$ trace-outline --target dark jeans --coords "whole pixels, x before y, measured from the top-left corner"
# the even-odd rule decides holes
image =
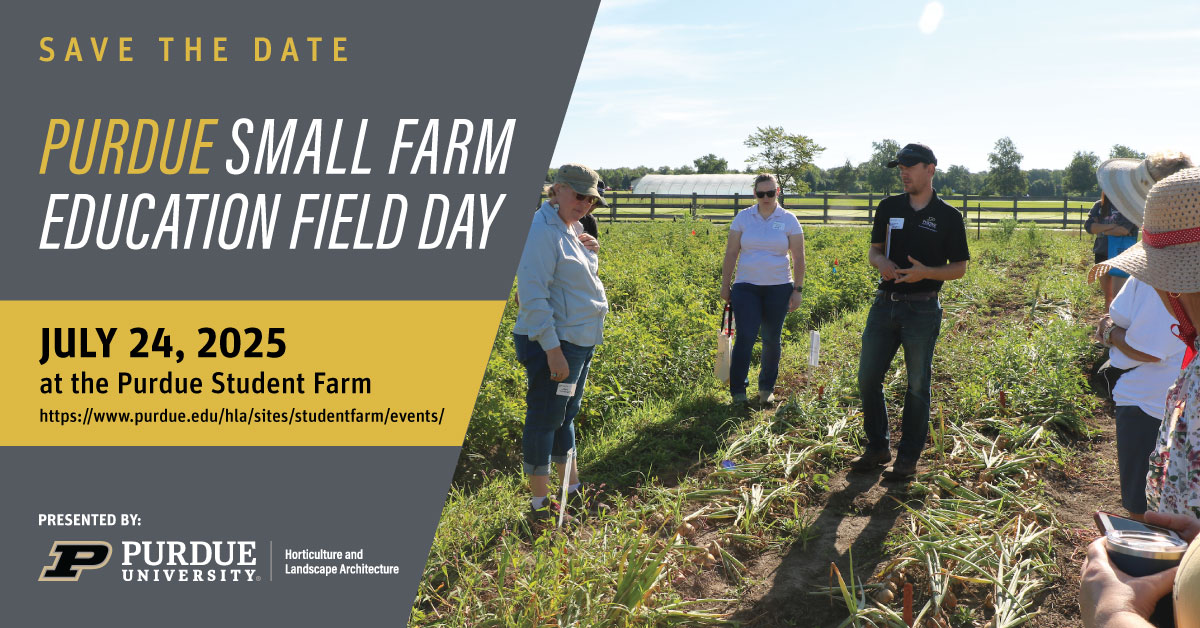
[[[735,283],[731,288],[731,303],[735,319],[736,333],[730,364],[730,390],[732,394],[745,394],[748,386],[748,374],[753,346],[760,335],[763,343],[760,373],[758,379],[758,391],[773,392],[778,373],[778,366],[781,353],[781,333],[793,287],[791,283],[767,286],[762,286],[746,283]]]
[[[883,380],[898,349],[903,346],[907,375],[907,388],[902,416],[902,434],[898,448],[897,461],[916,462],[926,443],[928,432],[933,351],[940,329],[942,311],[938,298],[911,302],[890,300],[889,293],[880,291],[871,307],[863,334],[858,379],[859,388],[863,406],[864,428],[870,450],[888,450],[890,446],[888,418],[883,389]]]
[[[528,475],[549,475],[550,462],[565,464],[569,450],[575,446],[574,418],[579,412],[583,391],[594,350],[592,346],[581,346],[562,341],[560,345],[571,372],[563,382],[556,382],[551,379],[546,354],[538,342],[532,341],[525,335],[513,334],[517,358],[526,369],[528,384],[526,397],[527,409],[523,433],[523,470]]]

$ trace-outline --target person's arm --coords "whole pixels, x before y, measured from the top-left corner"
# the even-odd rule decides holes
[[[1110,346],[1118,348],[1127,356],[1137,361],[1150,363],[1162,361],[1159,358],[1139,351],[1130,346],[1126,341],[1126,329],[1116,326],[1114,326],[1109,338]]]
[[[1106,223],[1100,222],[1090,214],[1088,220],[1085,224],[1086,229],[1089,233],[1094,235],[1115,236],[1125,236],[1130,235],[1136,226],[1117,210],[1114,208],[1111,222]]]
[[[887,235],[890,213],[885,210],[885,205],[890,199],[884,199],[874,217],[871,234],[871,242],[868,257],[869,263],[880,271],[882,278],[889,281],[896,279],[895,271],[898,266],[886,256],[884,250]]]
[[[728,235],[727,244],[722,267],[721,297],[726,303],[730,302],[731,286],[734,271],[740,251],[740,245],[741,231],[735,230],[731,228]]]
[[[578,238],[582,245],[588,250],[592,252],[598,252],[599,248],[599,243],[596,237],[586,232],[579,234]]]
[[[930,279],[942,281],[946,281],[958,279],[964,276],[967,268],[967,261],[952,262],[939,266],[927,266],[912,257],[908,256],[909,261],[914,265],[909,268],[896,269],[895,273],[898,277],[895,283],[914,283],[924,279]]]
[[[1171,591],[1177,567],[1155,574],[1143,577],[1132,577],[1116,568],[1110,561],[1103,537],[1097,539],[1090,545],[1082,567],[1079,597],[1080,610],[1084,624],[1087,628],[1149,628],[1153,626],[1146,619],[1152,613],[1157,601]]]
[[[1200,519],[1187,515],[1162,513],[1151,511],[1146,513],[1146,523],[1163,527],[1176,531],[1182,539],[1190,543],[1200,536]]]
[[[1087,218],[1084,225],[1084,231],[1093,235],[1098,235],[1094,229],[1099,226],[1104,226],[1098,222],[1100,205],[1097,201],[1089,211]]]
[[[1137,229],[1137,225],[1130,220],[1117,209],[1114,214],[1110,230],[1107,235],[1124,237],[1135,233]]]
[[[561,349],[555,326],[554,312],[549,303],[549,295],[557,262],[556,243],[553,238],[546,237],[546,231],[533,229],[529,235],[519,264],[517,285],[520,311],[530,330],[529,339],[538,342],[547,356],[548,365],[554,381],[563,381],[569,374],[569,367]]]
[[[1127,228],[1117,224],[1100,224],[1098,223],[1093,225],[1089,232],[1095,235],[1116,236],[1126,236],[1130,234],[1130,230]]]
[[[806,265],[804,239],[803,233],[801,230],[798,234],[790,235],[788,239],[789,243],[789,251],[791,255],[793,270],[793,282],[795,287],[802,287],[804,283]],[[802,293],[794,289],[789,301],[788,312],[794,311],[799,308],[802,298]]]
[[[926,279],[941,281],[948,281],[958,279],[965,275],[970,257],[965,228],[961,215],[955,212],[956,220],[951,221],[948,234],[946,257],[948,263],[938,266],[927,266],[909,255],[908,260],[913,265],[909,268],[898,269],[896,283],[913,283]]]
[[[885,280],[897,280],[897,265],[884,255],[884,243],[871,243],[868,260],[870,264],[874,266],[878,269]]]
[[[1116,324],[1110,316],[1106,315],[1097,324],[1096,337],[1103,345],[1105,332],[1110,328],[1107,346],[1114,347],[1118,349],[1129,358],[1142,362],[1148,363],[1159,362],[1160,358],[1140,351],[1130,346],[1126,340],[1127,329]]]

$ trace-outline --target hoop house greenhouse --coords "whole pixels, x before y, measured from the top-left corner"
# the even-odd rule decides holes
[[[712,174],[676,175],[648,174],[635,181],[632,193],[636,195],[657,194],[670,194],[727,195],[740,194],[752,197],[755,174]]]

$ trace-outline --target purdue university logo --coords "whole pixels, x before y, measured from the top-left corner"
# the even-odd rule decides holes
[[[107,564],[112,552],[112,547],[109,543],[101,541],[58,541],[53,543],[51,551],[49,555],[55,557],[54,562],[43,569],[38,581],[78,581],[83,570],[98,569]]]

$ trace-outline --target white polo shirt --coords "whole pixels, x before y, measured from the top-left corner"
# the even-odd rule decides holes
[[[1154,288],[1135,278],[1129,278],[1111,304],[1110,315],[1116,325],[1126,329],[1125,341],[1129,346],[1143,353],[1160,358],[1160,362],[1144,363],[1133,359],[1114,347],[1109,351],[1113,367],[1132,369],[1120,377],[1113,391],[1114,404],[1118,406],[1136,406],[1152,417],[1163,420],[1167,392],[1180,373],[1180,366],[1186,345],[1171,333],[1171,326],[1177,322],[1163,304]]]
[[[790,236],[803,234],[802,227],[795,216],[778,205],[773,213],[766,220],[760,215],[757,204],[739,212],[731,224],[729,230],[741,232],[740,247],[735,283],[747,283],[755,285],[777,285],[792,283],[792,266],[788,258]]]

